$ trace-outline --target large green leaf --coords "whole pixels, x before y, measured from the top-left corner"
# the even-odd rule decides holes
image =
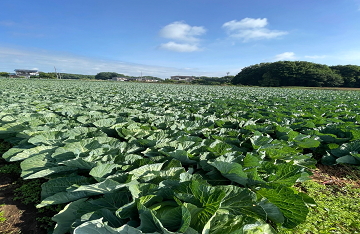
[[[40,154],[49,154],[53,152],[54,152],[57,147],[51,146],[39,146],[32,148],[23,150],[23,151],[11,157],[9,161],[17,161],[26,159],[34,156]]]
[[[302,148],[315,148],[319,146],[320,144],[319,138],[317,137],[312,137],[305,135],[299,134],[298,136],[294,138],[294,143],[295,141],[296,145]]]
[[[188,230],[190,225],[191,217],[189,210],[182,205],[180,207],[179,204],[174,201],[168,201],[170,200],[166,201],[161,201],[163,202],[153,204],[150,208],[152,212],[148,213],[149,214],[155,215],[156,217],[164,228],[168,231],[170,231],[178,233],[183,233],[187,231],[185,230]]]
[[[152,172],[152,171],[156,171],[157,172],[161,170],[163,166],[164,163],[154,163],[156,164],[145,165],[131,171],[129,173],[135,176],[135,178],[140,178],[138,177],[144,176]]]
[[[81,210],[80,212],[82,206],[84,206],[86,198],[84,198],[70,203],[65,206],[63,210],[62,210],[51,219],[56,222],[58,222],[57,223],[54,229],[53,234],[64,234],[70,231],[72,223],[81,215],[82,215]]]
[[[182,164],[187,165],[196,164],[196,161],[189,158],[189,155],[191,158],[191,154],[190,154],[185,150],[177,150],[170,152],[165,152],[160,150],[159,152],[171,157],[172,157],[180,161]]]
[[[76,220],[76,221],[71,225],[76,227],[86,222],[93,220],[100,219],[102,218],[104,223],[108,224],[111,227],[116,228],[120,227],[125,224],[126,224],[126,221],[124,220],[119,219],[114,213],[109,210],[105,208],[101,208],[82,215],[81,218]]]
[[[309,211],[301,196],[295,193],[292,189],[279,185],[272,188],[263,188],[257,191],[258,195],[267,199],[271,203],[277,206],[280,210],[284,216],[284,221],[283,226],[287,228],[293,228],[306,220],[306,217]]]
[[[256,131],[254,136],[250,138],[250,140],[254,149],[258,149],[262,146],[266,145],[272,142],[273,140],[272,138],[268,136],[263,136],[261,133],[257,132]]]
[[[232,161],[232,158],[218,157],[215,161],[209,162],[207,163],[213,166],[225,177],[232,181],[244,186],[248,183],[248,177],[243,168],[241,164]]]
[[[53,217],[53,220],[57,222],[55,233],[62,234],[71,229],[85,222],[103,217],[105,218],[104,220],[108,222],[112,227],[119,227],[126,223],[125,221],[120,219],[115,216],[115,211],[120,207],[130,201],[129,191],[125,189],[121,190],[116,192],[117,193],[106,194],[102,197],[97,199],[91,199],[83,198],[73,202],[68,205],[61,211]]]
[[[226,194],[220,206],[220,210],[226,210],[228,214],[234,215],[247,216],[254,217],[252,218],[266,220],[268,216],[265,210],[256,201],[256,194],[248,189],[228,185],[230,186],[223,186],[219,187]]]
[[[74,176],[70,176],[55,178],[50,180],[42,184],[41,197],[43,199],[45,198],[53,195],[60,192],[65,192],[68,187],[75,185],[81,185],[90,184],[91,180],[89,178],[82,176],[72,175]]]
[[[331,150],[331,154],[332,154],[337,157],[341,157],[343,156],[350,155],[351,152],[360,152],[360,141],[356,141],[349,143],[345,143],[343,144],[338,148]]]
[[[128,225],[125,225],[119,228],[113,228],[103,222],[102,219],[96,219],[98,220],[94,220],[84,223],[76,228],[75,229],[73,233],[74,234],[161,234],[157,232],[150,233],[146,233],[142,232],[138,229],[132,227]]]
[[[280,164],[272,167],[272,170],[269,170],[268,173],[270,175],[267,180],[270,182],[291,187],[291,186],[295,184],[299,178],[303,176],[304,168],[296,165],[292,165],[291,163],[283,163],[285,164]]]
[[[37,206],[38,208],[54,204],[60,204],[69,202],[77,200],[81,198],[88,197],[95,195],[112,193],[119,189],[132,185],[130,184],[121,184],[115,181],[110,179],[106,179],[106,180],[98,183],[86,185],[75,186],[69,187],[66,192],[59,192],[51,196],[47,197]]]
[[[89,171],[89,175],[93,176],[96,180],[100,182],[101,181],[105,179],[102,179],[109,175],[114,171],[114,169],[118,167],[118,165],[114,164],[108,164],[110,163],[105,164],[101,163],[97,163],[99,164],[95,166],[97,167],[92,168],[90,172]]]
[[[51,158],[49,153],[48,152],[46,153],[41,153],[34,156],[30,157],[23,161],[22,161],[20,165],[22,170],[21,176],[25,179],[41,178],[52,174],[59,173],[75,171],[78,169],[76,167],[64,166],[60,166]]]
[[[189,183],[185,182],[176,190],[175,195],[178,199],[183,201],[186,208],[190,211],[191,215],[191,222],[190,227],[191,227],[200,232],[205,231],[210,228],[210,224],[211,220],[216,214],[216,213],[220,207],[222,201],[225,196],[225,192],[219,188],[208,186],[210,185],[203,184],[196,181],[192,181]]]

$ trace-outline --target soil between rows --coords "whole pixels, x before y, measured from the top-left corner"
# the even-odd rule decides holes
[[[0,222],[0,233],[3,234],[26,233],[27,234],[45,234],[46,232],[38,227],[36,218],[38,217],[37,211],[36,207],[32,204],[24,205],[21,200],[14,200],[15,197],[14,190],[20,186],[17,181],[21,180],[17,174],[1,174],[0,185],[0,220],[5,220]]]

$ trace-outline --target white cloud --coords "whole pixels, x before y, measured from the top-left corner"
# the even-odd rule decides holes
[[[177,21],[167,25],[160,30],[159,35],[164,38],[175,40],[175,42],[171,41],[160,45],[158,48],[177,52],[190,52],[199,51],[200,49],[198,45],[200,40],[198,37],[206,33],[206,29],[201,26],[191,26],[181,21]]]
[[[179,21],[178,21],[167,25],[159,31],[160,36],[165,38],[177,40],[179,41],[194,42],[199,40],[200,39],[196,37],[203,35],[206,31],[205,27],[199,26],[191,26],[183,22]]]
[[[268,25],[267,18],[260,18],[256,19],[252,18],[245,18],[239,21],[234,20],[224,23],[222,27],[224,28],[231,37],[238,38],[242,39],[245,42],[250,40],[263,39],[269,39],[278,37],[284,35],[289,34],[284,31],[275,30],[271,30],[265,27]]]
[[[160,48],[163,49],[179,52],[190,52],[199,51],[200,49],[196,44],[178,43],[171,41],[167,43],[165,43],[160,45]]]
[[[261,28],[265,27],[268,23],[266,18],[260,19],[261,18],[256,19],[250,18],[245,18],[240,21],[233,20],[225,23],[224,22],[223,27],[227,28],[230,30],[235,30],[251,28]]]
[[[276,61],[287,60],[293,60],[297,59],[294,52],[285,52],[280,54],[279,54],[275,56],[274,60]]]

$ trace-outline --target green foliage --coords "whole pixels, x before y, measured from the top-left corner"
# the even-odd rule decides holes
[[[190,82],[193,84],[208,85],[221,85],[230,84],[232,79],[233,79],[233,76],[217,77],[209,77],[202,76]]]
[[[28,197],[24,195],[33,187],[41,188],[37,193],[38,208],[50,207],[60,204],[65,207],[52,219],[57,223],[54,233],[78,232],[82,234],[95,227],[104,232],[115,233],[119,230],[127,230],[137,233],[221,233],[256,233],[256,229],[274,233],[281,227],[293,228],[305,221],[312,199],[305,194],[293,189],[294,184],[307,180],[309,169],[315,166],[314,154],[319,161],[324,154],[334,160],[330,163],[337,163],[336,159],[350,156],[357,160],[360,135],[357,131],[360,95],[356,92],[346,92],[261,88],[242,88],[231,86],[192,86],[119,82],[63,81],[26,80],[20,83],[15,80],[1,81],[0,114],[0,138],[12,143],[13,147],[3,154],[3,158],[10,162],[20,162],[23,179],[35,179],[32,186],[23,186],[19,189],[17,197],[28,202],[35,201],[35,190]]]
[[[313,197],[316,202],[317,206],[311,208],[308,216],[306,222],[291,230],[282,229],[279,233],[296,233],[300,234],[305,233],[323,234],[328,233],[356,233],[360,232],[360,224],[357,217],[360,211],[358,203],[360,191],[360,189],[352,187],[349,185],[342,188],[338,188],[335,186],[319,184],[313,181],[307,181],[302,186],[309,196]]]
[[[14,190],[14,194],[15,194],[14,200],[22,200],[20,201],[24,204],[35,204],[39,202],[40,200],[40,196],[42,180],[38,180],[33,180],[26,183],[24,183],[18,188]]]
[[[95,75],[90,75],[76,74],[64,73],[59,74],[61,75],[61,79],[88,79],[92,80],[90,79],[95,79]]]
[[[0,161],[1,163],[5,162],[3,166],[2,164],[0,167],[0,174],[8,174],[15,173],[20,174],[21,172],[20,165],[18,162],[14,163],[6,163],[4,159],[0,157]],[[7,143],[0,139],[0,154],[2,157],[3,153],[4,153],[11,148],[11,144]]]
[[[336,87],[344,85],[347,86],[350,78],[345,78],[345,72],[342,73],[332,68],[325,65],[302,61],[278,61],[278,62],[258,64],[243,68],[234,78],[232,81],[233,84],[237,84],[257,86],[268,86],[272,87],[285,86],[323,87]]]
[[[9,149],[11,148],[11,145],[10,144],[6,142],[1,139],[0,140],[0,155],[1,155]]]
[[[0,223],[5,222],[7,220],[5,216],[4,218],[4,212],[2,211],[0,211]]]
[[[57,77],[55,73],[53,72],[46,73],[44,72],[39,72],[39,75],[37,76],[33,76],[30,78],[34,78],[49,79],[57,79]]]
[[[344,80],[344,82],[343,86],[346,87],[360,87],[360,66],[352,65],[339,65],[335,66],[330,66],[330,68],[338,74],[342,76]]]
[[[95,77],[95,79],[100,80],[109,80],[113,78],[114,77],[124,77],[125,75],[114,72],[102,72],[98,73]]]
[[[0,77],[9,77],[9,73],[7,72],[0,72]]]
[[[21,172],[20,165],[17,161],[17,163],[15,163],[4,165],[0,167],[0,174],[9,174],[13,173],[20,174]]]

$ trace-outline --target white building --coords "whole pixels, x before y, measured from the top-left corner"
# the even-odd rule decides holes
[[[19,69],[16,69],[14,70],[17,76],[24,76],[28,78],[31,76],[38,75],[39,75],[39,71],[37,70],[20,69]]]
[[[193,76],[171,76],[171,80],[186,81],[190,81],[195,80],[195,77]]]

